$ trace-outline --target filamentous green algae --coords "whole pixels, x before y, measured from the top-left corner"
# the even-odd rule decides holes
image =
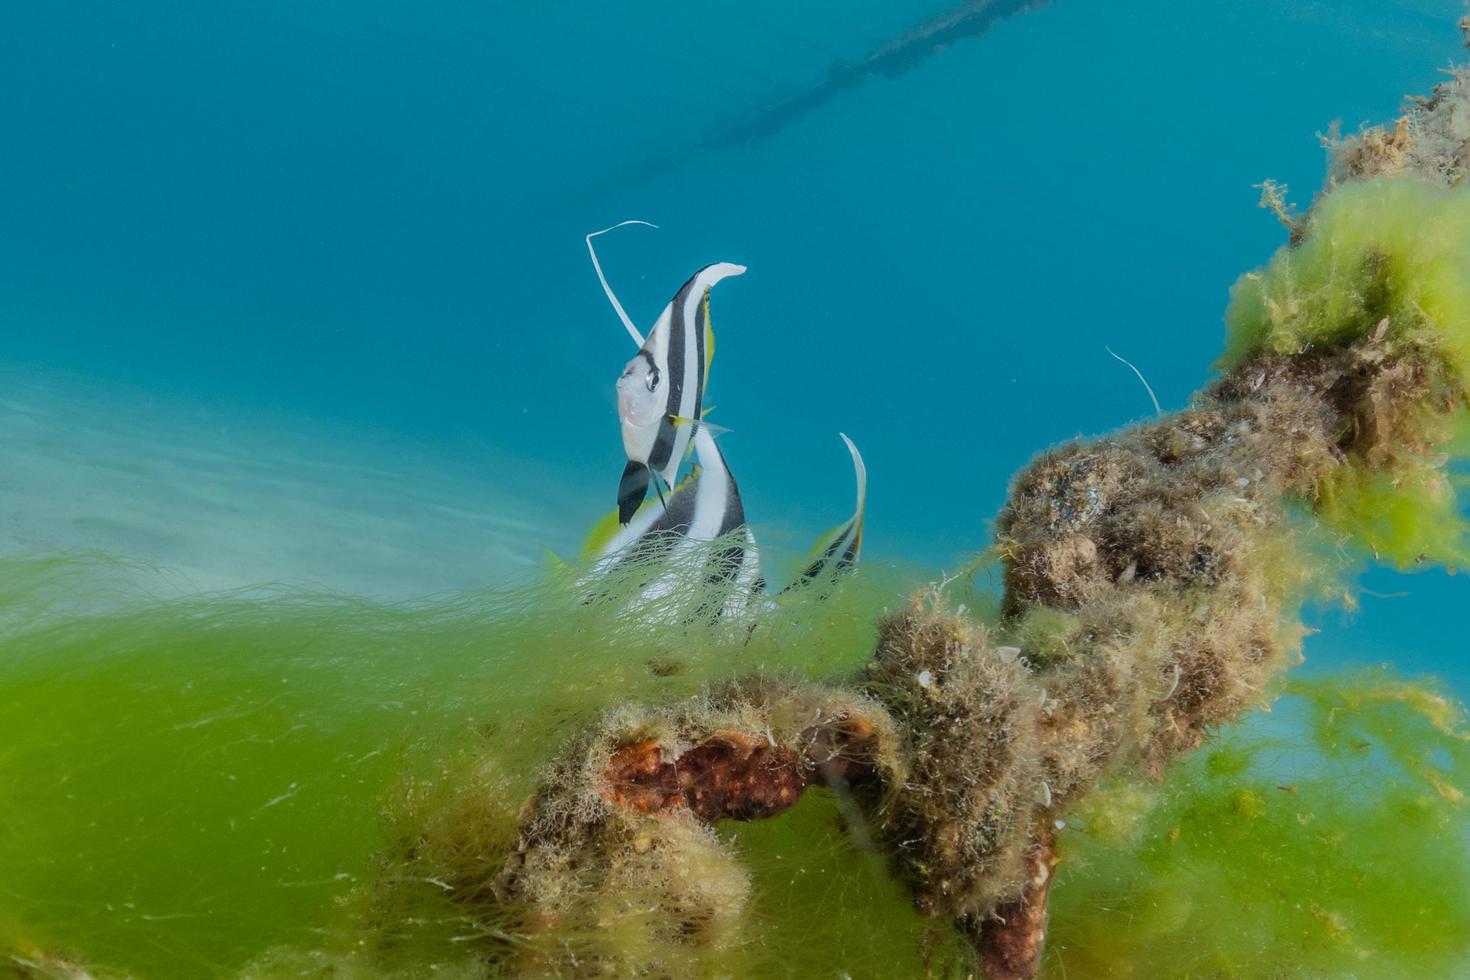
[[[678,699],[737,669],[819,677],[860,664],[884,604],[917,579],[876,569],[830,593],[795,594],[757,626],[697,623],[681,630],[616,620],[608,611],[634,582],[605,581],[602,602],[587,604],[572,583],[552,576],[515,588],[398,605],[280,588],[164,599],[145,568],[91,555],[0,561],[0,704],[0,868],[0,970],[47,976],[75,962],[101,977],[289,976],[313,962],[351,963],[365,975],[456,968],[478,975],[488,969],[474,937],[487,928],[421,869],[463,860],[502,864],[517,814],[554,746],[616,698]],[[474,853],[449,855],[407,841],[435,824],[462,828]]]
[[[1455,977],[1470,973],[1470,858],[1466,851],[1465,773],[1470,767],[1470,734],[1462,710],[1432,685],[1413,683],[1380,672],[1294,680],[1275,709],[1283,718],[1261,718],[1225,733],[1154,786],[1125,782],[1101,790],[1074,814],[1054,895],[1054,925],[1047,965],[1060,977]]]

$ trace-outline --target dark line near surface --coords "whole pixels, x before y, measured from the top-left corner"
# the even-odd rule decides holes
[[[1013,15],[1046,6],[1054,0],[971,0],[877,47],[855,61],[837,60],[828,67],[824,80],[807,89],[750,113],[747,117],[680,148],[661,151],[652,158],[560,198],[552,208],[536,211],[543,218],[542,210],[573,211],[591,201],[628,186],[637,185],[679,169],[701,152],[748,148],[768,138],[874,78],[894,79],[916,68],[957,41],[983,36],[997,23]]]
[[[1012,15],[1043,6],[1052,0],[972,0],[873,50],[856,62],[838,60],[829,67],[826,78],[815,86],[786,99],[716,134],[699,144],[700,148],[724,148],[750,145],[768,138],[848,91],[854,90],[876,77],[893,79],[912,70],[954,42],[983,35],[1000,21]]]

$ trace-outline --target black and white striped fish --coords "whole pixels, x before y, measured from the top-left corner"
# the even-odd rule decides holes
[[[746,522],[738,487],[711,432],[699,427],[692,436],[699,467],[674,490],[663,506],[652,505],[641,508],[628,522],[603,539],[595,533],[588,546],[594,557],[593,574],[599,577],[646,570],[649,576],[637,589],[640,602],[655,602],[679,593],[693,593],[704,604],[692,614],[731,615],[745,610],[764,588],[755,540]]]
[[[783,592],[823,579],[834,570],[844,570],[856,565],[861,551],[866,497],[866,468],[861,455],[852,440],[843,433],[838,433],[852,455],[857,491],[855,511],[849,520],[832,531],[817,548],[813,558],[799,576]]]
[[[593,579],[627,573],[638,574],[636,602],[644,612],[652,604],[673,602],[676,595],[693,595],[700,603],[689,616],[732,615],[770,606],[775,600],[766,596],[755,537],[746,523],[737,485],[711,433],[700,428],[693,439],[700,466],[675,490],[664,506],[653,504],[641,508],[627,525],[617,527],[611,514],[589,538],[588,555],[593,561]],[[798,577],[781,592],[785,594],[806,585],[819,584],[857,564],[861,549],[866,499],[866,469],[860,453],[846,434],[840,434],[853,459],[858,500],[853,515],[821,541]]]
[[[618,487],[619,522],[627,525],[646,496],[649,483],[656,476],[671,489],[695,432],[702,427],[703,400],[714,349],[714,338],[709,316],[709,290],[722,279],[746,272],[745,266],[718,262],[700,270],[683,285],[663,311],[635,357],[626,366],[616,385],[623,443],[628,461]],[[637,341],[636,330],[624,321]]]

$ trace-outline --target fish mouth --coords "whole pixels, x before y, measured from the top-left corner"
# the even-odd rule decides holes
[[[640,417],[638,400],[631,394],[620,389],[618,401],[618,416],[623,426],[627,428],[641,428],[651,424],[657,419],[647,420]]]
[[[629,434],[647,432],[656,428],[657,420],[645,421],[632,414],[620,414],[619,419],[621,428]]]

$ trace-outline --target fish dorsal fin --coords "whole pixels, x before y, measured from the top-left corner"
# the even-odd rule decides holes
[[[802,571],[784,592],[826,576],[835,567],[842,567],[855,563],[861,550],[865,512],[867,475],[864,462],[854,443],[844,433],[838,433],[852,456],[856,486],[856,500],[854,512],[848,520],[819,537],[817,543],[802,562]]]
[[[854,555],[860,551],[864,524],[867,486],[867,475],[864,461],[859,451],[851,439],[844,433],[839,432],[840,437],[849,450],[853,462],[856,486],[856,497],[854,513],[849,523],[855,524],[856,531],[853,547]]]
[[[849,522],[845,521],[840,524],[831,527],[819,535],[814,543],[803,556],[801,566],[805,572],[817,573],[812,570],[825,563],[827,553],[841,536],[845,534],[849,526]]]
[[[692,281],[697,288],[703,288],[699,301],[704,324],[705,364],[704,363],[706,387],[714,353],[715,343],[710,308],[712,288],[724,279],[744,274],[747,270],[745,266],[733,263],[719,262],[705,267],[695,274]]]
[[[818,539],[818,543],[810,553],[812,557],[818,556],[850,529],[854,529],[855,533],[852,548],[855,551],[860,548],[865,512],[867,481],[866,467],[863,458],[852,440],[843,433],[838,433],[852,456],[856,489],[856,500],[853,514],[844,522],[832,528]]]
[[[689,313],[688,301],[697,295],[698,308],[704,317],[706,326],[704,338],[706,345],[706,377],[712,353],[707,345],[712,338],[712,330],[709,325],[709,306],[711,289],[724,279],[741,275],[746,272],[746,266],[725,262],[718,262],[703,267],[685,282],[664,307],[658,319],[646,338],[644,346],[656,342],[655,338],[662,333],[665,339],[661,342],[665,344],[672,341],[668,336],[675,313],[675,304],[681,304],[680,315]],[[663,357],[663,349],[656,349],[656,355]]]

